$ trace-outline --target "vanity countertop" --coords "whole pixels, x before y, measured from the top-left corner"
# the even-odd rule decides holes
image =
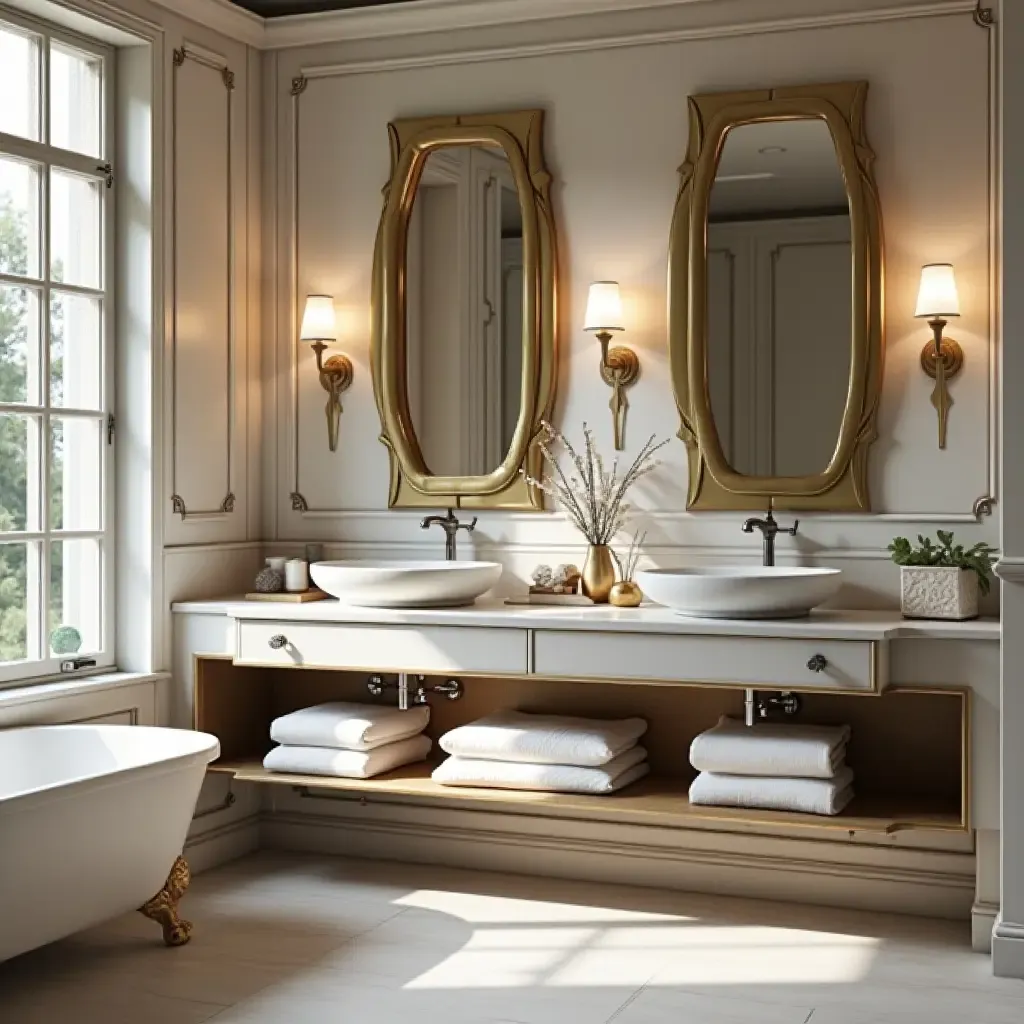
[[[966,622],[904,619],[897,610],[816,610],[805,618],[781,620],[714,620],[683,617],[655,604],[635,609],[618,609],[605,605],[590,607],[507,605],[496,599],[483,599],[470,607],[425,609],[381,609],[349,607],[333,599],[303,604],[246,601],[237,597],[214,600],[181,601],[172,605],[173,612],[204,615],[221,615],[236,619],[393,625],[434,625],[542,630],[836,639],[879,640],[923,638],[954,640],[1000,640],[1000,620],[991,617]]]

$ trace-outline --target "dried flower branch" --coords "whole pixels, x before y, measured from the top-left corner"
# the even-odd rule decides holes
[[[582,454],[559,432],[546,422],[542,424],[543,438],[538,445],[550,472],[540,480],[527,476],[527,482],[549,495],[592,545],[607,545],[623,527],[632,507],[624,500],[630,488],[659,465],[654,456],[668,441],[657,442],[654,435],[649,438],[629,468],[620,477],[618,460],[614,459],[609,470],[595,446],[593,434],[587,424],[583,424],[584,448]],[[558,460],[555,448],[560,445],[565,450],[571,467],[568,474]]]
[[[647,535],[645,530],[645,532],[634,534],[631,541],[625,561],[621,566],[622,574],[622,580],[625,582],[632,582],[635,576],[644,543]]]

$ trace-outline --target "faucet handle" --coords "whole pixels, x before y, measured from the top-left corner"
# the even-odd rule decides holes
[[[791,536],[797,536],[800,523],[800,520],[795,520],[792,527],[783,530],[782,532],[784,532]]]
[[[471,522],[461,522],[457,523],[456,529],[461,529],[471,533],[475,530],[478,522],[478,517],[474,516]]]

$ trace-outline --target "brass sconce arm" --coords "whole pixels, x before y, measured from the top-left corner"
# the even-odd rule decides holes
[[[958,375],[963,366],[964,354],[961,346],[954,340],[943,335],[947,323],[945,319],[938,317],[927,320],[933,334],[933,340],[924,346],[921,356],[921,364],[925,373],[936,381],[931,397],[931,402],[938,414],[938,436],[940,449],[946,449],[949,411],[954,403],[948,387],[948,382]]]
[[[603,382],[614,390],[609,405],[613,418],[614,449],[620,451],[624,449],[625,422],[629,404],[625,392],[640,376],[640,364],[637,355],[630,349],[623,346],[609,347],[612,336],[611,332],[601,331],[595,334],[601,346],[601,357],[600,370]]]
[[[341,415],[343,411],[341,396],[351,385],[354,373],[352,363],[348,356],[339,354],[329,357],[325,362],[322,356],[328,345],[321,341],[314,341],[311,346],[315,352],[317,368],[321,385],[328,394],[325,410],[328,428],[329,450],[334,453],[337,449]]]

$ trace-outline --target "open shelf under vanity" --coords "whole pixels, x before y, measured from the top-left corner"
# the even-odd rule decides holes
[[[466,694],[457,702],[434,697],[428,734],[435,741],[448,730],[506,706],[541,713],[588,715],[600,718],[641,716],[651,724],[641,743],[648,749],[652,775],[613,795],[595,796],[441,786],[430,778],[431,769],[445,756],[435,748],[434,758],[372,779],[348,779],[265,771],[261,762],[270,747],[269,724],[277,716],[326,700],[372,701],[366,691],[366,673],[291,670],[237,665],[223,658],[196,658],[195,727],[219,737],[223,755],[209,770],[247,782],[282,786],[344,799],[414,802],[430,805],[674,828],[733,824],[787,830],[805,828],[884,834],[909,829],[964,832],[969,828],[968,785],[969,693],[960,689],[891,688],[879,696],[806,693],[799,721],[821,724],[851,724],[852,734],[847,760],[855,772],[857,797],[843,813],[834,817],[794,813],[690,805],[687,795],[694,773],[687,760],[691,739],[726,714],[742,717],[743,689],[683,684],[653,687],[511,678],[497,679],[462,677]]]

